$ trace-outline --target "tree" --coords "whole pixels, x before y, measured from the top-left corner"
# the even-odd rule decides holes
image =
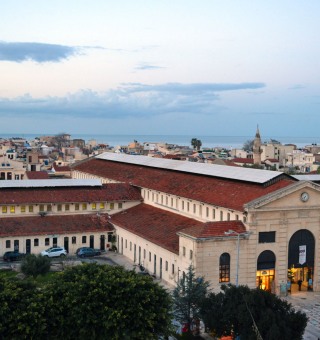
[[[11,279],[0,278],[0,339],[43,339],[46,332],[45,308],[46,304],[43,298],[43,294],[41,290],[37,289],[33,283],[29,281],[23,281]]]
[[[51,264],[51,260],[49,258],[39,255],[38,256],[34,254],[28,254],[23,260],[21,264],[21,272],[28,276],[32,276],[35,278],[39,275],[44,275],[49,272]]]
[[[201,311],[203,319],[207,327],[215,331],[218,336],[234,333],[244,339],[281,339],[285,340],[294,339],[302,339],[305,328],[308,320],[305,314],[294,310],[292,306],[286,301],[279,298],[275,295],[260,289],[250,289],[246,286],[230,286],[222,286],[222,292],[216,294],[211,292],[203,303]]]
[[[191,142],[191,146],[192,145],[194,149],[199,151],[202,145],[202,144],[201,140],[199,140],[196,138],[192,138]]]
[[[174,317],[182,324],[187,323],[188,332],[190,332],[190,328],[192,321],[200,320],[201,317],[200,310],[202,302],[206,297],[209,284],[203,277],[196,277],[194,269],[190,264],[187,274],[180,279],[176,287],[173,292],[173,297]]]
[[[243,146],[243,150],[248,152],[253,151],[253,148],[254,140],[246,140],[248,141],[244,142]]]
[[[46,297],[48,302],[48,331],[52,338],[79,339],[89,338],[94,339],[156,339],[160,336],[168,336],[171,330],[172,307],[171,298],[167,291],[149,277],[140,275],[132,271],[126,271],[123,267],[92,264],[84,264],[66,270],[58,275],[57,279],[47,287]]]

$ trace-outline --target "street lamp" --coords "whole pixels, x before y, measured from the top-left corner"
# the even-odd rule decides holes
[[[236,287],[238,287],[239,269],[239,261],[240,245],[239,240],[240,242],[240,236],[248,236],[252,234],[252,232],[248,232],[248,231],[240,233],[237,232],[233,230],[229,230],[225,232],[225,235],[231,235],[233,234],[237,235],[237,254],[236,271]]]

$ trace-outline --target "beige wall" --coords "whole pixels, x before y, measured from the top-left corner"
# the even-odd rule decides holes
[[[29,239],[31,240],[31,253],[38,254],[42,251],[47,249],[53,246],[53,238],[57,238],[57,246],[64,246],[64,238],[67,237],[69,238],[69,254],[75,254],[77,248],[86,246],[89,247],[90,243],[90,235],[94,235],[94,248],[100,249],[100,238],[103,234],[105,238],[106,248],[108,243],[110,246],[110,242],[107,242],[108,238],[108,232],[104,231],[100,232],[89,232],[66,234],[44,235],[21,236],[19,237],[0,237],[0,253],[1,257],[6,251],[14,251],[14,242],[15,240],[19,241],[19,251],[25,254],[26,250],[26,240]],[[35,239],[39,239],[39,246],[34,246]],[[49,243],[47,246],[44,242],[47,237],[49,239]],[[82,236],[86,236],[86,241],[84,244],[82,241]],[[76,237],[76,243],[72,244],[72,237]],[[10,247],[6,247],[8,239],[10,242]]]

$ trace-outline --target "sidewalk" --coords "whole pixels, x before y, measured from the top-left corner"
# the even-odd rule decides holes
[[[309,319],[303,339],[306,340],[316,340],[320,339],[320,292],[300,291],[296,291],[292,294],[290,294],[286,297],[284,299],[289,302],[293,306],[296,311],[300,311],[305,313]]]

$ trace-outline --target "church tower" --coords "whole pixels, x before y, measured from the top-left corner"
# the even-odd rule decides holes
[[[261,146],[261,139],[258,125],[257,127],[256,134],[253,143],[253,160],[254,164],[259,165],[261,165],[261,155],[262,151]]]

